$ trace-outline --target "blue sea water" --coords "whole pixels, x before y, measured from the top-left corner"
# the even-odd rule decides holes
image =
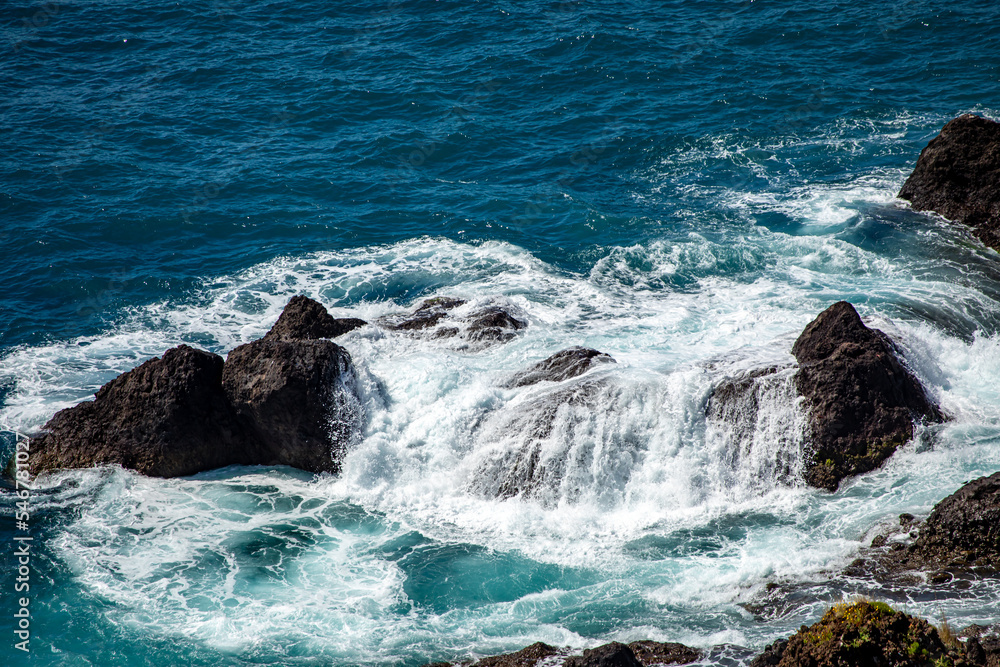
[[[657,639],[710,648],[705,664],[739,664],[847,595],[867,595],[952,626],[999,622],[1000,582],[990,579],[899,588],[838,574],[900,511],[922,515],[965,481],[1000,469],[1000,258],[966,232],[894,198],[921,149],[949,118],[969,112],[1000,119],[1000,7],[993,0],[605,2],[147,2],[143,0],[10,0],[0,10],[0,427],[29,432],[119,374],[181,342],[222,353],[267,331],[290,296],[307,293],[338,315],[374,319],[439,294],[507,305],[530,323],[522,337],[478,352],[367,328],[344,336],[368,397],[365,436],[347,455],[342,476],[314,476],[289,469],[231,468],[176,480],[149,479],[115,467],[62,473],[42,480],[32,500],[31,653],[14,648],[14,499],[6,492],[0,530],[0,659],[5,665],[416,665],[513,651],[535,641],[582,648],[612,640]],[[953,420],[921,432],[883,468],[826,494],[776,472],[778,458],[799,466],[801,408],[788,391],[767,397],[754,431],[740,439],[703,415],[712,386],[742,369],[791,362],[790,346],[807,321],[840,298],[899,341],[909,364]],[[509,374],[574,343],[593,346],[617,358],[603,374],[599,410],[568,410],[544,444],[543,456],[572,462],[542,498],[497,500],[484,493],[478,472],[524,442],[507,418],[529,407],[540,390],[502,388]]]

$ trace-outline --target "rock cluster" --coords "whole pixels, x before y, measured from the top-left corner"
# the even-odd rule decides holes
[[[915,211],[932,210],[951,220],[971,226],[974,234],[990,247],[1000,250],[1000,123],[973,115],[963,115],[947,123],[940,132],[923,150],[912,173],[904,184],[898,196],[911,202]]]
[[[454,667],[541,667],[541,665],[567,667],[649,667],[686,664],[700,660],[702,652],[678,643],[663,643],[651,641],[639,641],[626,644],[614,642],[585,650],[582,654],[571,655],[569,649],[561,649],[539,642],[513,653],[487,657],[475,662],[454,663]],[[452,667],[452,663],[432,663],[426,667]]]
[[[504,307],[497,305],[487,305],[462,314],[455,312],[468,304],[465,300],[449,297],[436,297],[422,301],[412,312],[382,318],[379,323],[384,329],[413,333],[432,338],[447,338],[458,337],[478,347],[507,342],[516,337],[520,331],[527,327],[527,322],[517,317]]]
[[[325,337],[343,333],[363,324],[361,320],[336,320],[319,304],[305,297],[293,297],[272,330],[263,339],[235,348],[225,362],[220,356],[183,345],[173,348],[109,382],[98,391],[94,400],[58,412],[32,441],[31,473],[115,463],[150,476],[176,477],[234,464],[288,465],[312,472],[337,472],[342,451],[360,429],[361,405],[355,389],[354,370],[348,352]]]

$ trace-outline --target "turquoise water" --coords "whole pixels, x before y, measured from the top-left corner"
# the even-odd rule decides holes
[[[43,480],[32,502],[31,654],[13,648],[15,560],[4,546],[0,655],[6,662],[45,665],[418,665],[514,650],[538,640],[581,648],[614,640],[655,639],[716,648],[707,664],[739,663],[847,595],[868,594],[935,621],[995,623],[1000,586],[995,579],[900,589],[837,575],[900,511],[921,515],[965,481],[1000,469],[1000,261],[967,234],[894,198],[921,149],[949,118],[968,111],[1000,119],[1000,8],[992,2],[427,3],[57,2],[9,3],[0,8],[0,112],[6,137],[0,163],[0,427],[29,431],[122,372],[182,341],[220,353],[265,333],[292,294],[309,294],[338,315],[374,319],[435,295],[457,295],[476,305],[502,303],[530,323],[523,337],[480,352],[365,328],[342,338],[358,367],[367,410],[365,433],[336,479],[287,469],[231,468],[179,480],[147,479],[116,468],[67,472]],[[790,344],[817,312],[841,298],[899,341],[909,364],[954,420],[921,433],[886,466],[829,494],[804,487],[775,470],[778,458],[796,468],[803,415],[785,383],[769,394],[748,442],[703,416],[714,385],[744,368],[791,363]],[[543,445],[544,460],[571,462],[532,499],[490,500],[488,470],[525,443],[520,421],[546,387],[502,388],[509,374],[575,343],[594,346],[620,362],[600,370],[597,408],[567,407]],[[7,493],[0,539],[12,545],[14,499]]]

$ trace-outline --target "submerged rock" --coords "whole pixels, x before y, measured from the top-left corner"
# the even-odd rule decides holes
[[[488,305],[471,313],[461,314],[454,312],[467,303],[463,300],[450,297],[435,297],[424,301],[411,313],[384,317],[378,323],[387,330],[415,333],[425,337],[436,338],[460,337],[477,347],[506,342],[513,339],[517,333],[527,327],[527,323],[516,317],[504,307],[497,305]]]
[[[32,441],[31,473],[114,463],[147,475],[166,477],[182,476],[229,465],[284,464],[314,472],[337,472],[344,447],[360,432],[362,412],[349,353],[331,341],[318,339],[345,329],[321,305],[303,297],[294,297],[266,338],[233,349],[225,363],[220,356],[182,345],[123,374],[100,389],[92,401],[58,412]]]
[[[89,467],[101,464],[118,464],[150,476],[169,477],[187,475],[236,463],[248,464],[258,460],[262,448],[238,418],[222,389],[223,358],[183,345],[166,351],[161,358],[154,358],[119,376],[98,390],[95,399],[58,412],[45,426],[41,435],[31,440],[30,470],[33,475],[46,470]]]
[[[544,505],[555,505],[561,500],[574,501],[584,491],[598,487],[605,493],[615,493],[615,484],[625,484],[636,461],[638,445],[616,441],[597,407],[615,401],[615,388],[600,380],[583,381],[533,397],[527,402],[495,413],[479,431],[491,444],[471,481],[472,491],[482,496],[501,499],[520,497],[537,501]]]
[[[963,115],[947,123],[940,132],[922,151],[913,172],[904,184],[898,196],[911,202],[915,211],[932,210],[951,220],[971,226],[974,234],[990,247],[1000,250],[1000,123],[973,115]]]
[[[321,304],[305,296],[300,295],[291,298],[274,325],[263,339],[270,340],[308,340],[326,338],[334,338],[367,324],[364,320],[353,318],[333,318]]]
[[[440,321],[448,316],[450,311],[466,303],[464,300],[450,297],[437,297],[424,300],[411,314],[383,318],[380,323],[385,329],[404,331],[419,331],[435,327]]]
[[[732,476],[731,482],[745,488],[771,488],[775,484],[790,484],[802,479],[802,451],[806,419],[797,404],[798,395],[794,380],[794,367],[769,366],[748,371],[725,379],[715,387],[706,404],[707,427],[705,434],[706,446],[725,462],[725,468]]]
[[[914,420],[940,421],[944,418],[938,407],[931,402],[919,382],[900,362],[894,344],[883,332],[865,327],[851,303],[838,302],[826,310],[808,325],[796,341],[792,351],[800,365],[795,377],[797,391],[805,398],[809,412],[809,457],[805,474],[808,484],[819,488],[835,490],[843,478],[874,470],[913,435]]]
[[[583,374],[591,368],[602,363],[616,363],[614,359],[609,355],[590,348],[575,346],[556,353],[532,366],[532,367],[513,376],[505,385],[509,387],[520,387],[532,385],[544,381],[557,382],[573,378]]]
[[[479,342],[506,342],[513,339],[517,332],[526,328],[527,323],[517,318],[499,306],[489,306],[472,314],[467,321],[466,335],[469,340]]]
[[[860,601],[853,603],[837,604],[827,612],[820,621],[808,627],[804,626],[787,640],[770,646],[751,663],[751,667],[842,667],[846,665],[881,667],[924,667],[969,664],[964,650],[958,646],[949,647],[944,644],[936,629],[925,621],[894,610],[884,603]]]
[[[970,482],[937,504],[928,518],[919,529],[918,537],[901,560],[904,567],[913,568],[949,567],[962,569],[976,567],[1000,570],[1000,472]]]

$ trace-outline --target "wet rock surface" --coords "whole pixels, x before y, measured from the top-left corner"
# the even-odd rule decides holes
[[[616,363],[614,359],[609,355],[590,348],[575,346],[558,352],[529,368],[513,376],[505,385],[509,387],[520,387],[533,385],[543,381],[558,382],[579,376],[596,366],[605,363]]]
[[[932,210],[951,220],[971,226],[974,234],[994,250],[1000,248],[1000,123],[973,115],[963,115],[947,123],[938,135],[922,150],[912,173],[904,184],[898,196],[910,202],[916,211]]]
[[[589,443],[593,441],[591,434],[596,406],[603,400],[608,400],[613,388],[603,381],[584,379],[567,387],[532,397],[531,401],[511,408],[493,416],[481,431],[491,434],[500,441],[500,447],[484,460],[474,475],[473,490],[481,496],[503,499],[518,497],[535,500],[543,504],[555,504],[560,497],[572,499],[572,493],[564,494],[560,491],[565,484],[576,489],[591,485],[592,481],[570,479],[575,461],[593,456]],[[623,462],[619,474],[622,479],[627,479],[631,462]]]
[[[882,332],[865,326],[851,304],[838,301],[808,325],[796,341],[792,351],[800,365],[795,377],[797,391],[805,398],[809,412],[808,444],[810,449],[805,475],[808,483],[819,488],[835,490],[843,478],[874,470],[914,434],[914,420],[941,421],[945,417],[927,395],[917,379],[902,365],[893,342]]]
[[[31,473],[114,463],[147,475],[166,477],[182,476],[229,465],[288,465],[314,472],[337,472],[342,451],[359,432],[362,416],[349,353],[332,341],[319,339],[344,329],[321,305],[304,297],[294,297],[273,329],[262,339],[233,349],[225,363],[220,356],[183,345],[172,349],[109,382],[98,391],[94,400],[58,412],[32,441]]]
[[[263,455],[258,463],[270,465],[287,465],[311,472],[339,472],[340,459],[355,432],[360,431],[361,405],[357,398],[352,363],[347,350],[328,340],[288,340],[262,339],[236,348],[229,353],[222,376],[222,385],[227,397],[256,440],[263,444]]]
[[[436,297],[422,301],[412,312],[384,317],[378,323],[387,330],[406,332],[436,339],[458,337],[475,347],[482,347],[510,341],[527,327],[527,322],[515,316],[507,307],[499,305],[487,305],[469,312],[466,300],[450,297]]]
[[[626,645],[616,641],[584,651],[580,654],[572,655],[569,649],[555,647],[539,642],[513,653],[487,657],[475,662],[454,663],[455,667],[529,667],[624,667],[653,667],[657,665],[687,664],[698,660],[703,656],[699,650],[680,644],[649,641],[637,641]],[[452,663],[432,663],[425,667],[451,667]]]
[[[904,567],[921,569],[947,567],[964,569],[969,568],[983,568],[995,571],[1000,570],[1000,471],[992,475],[980,478],[968,483],[936,505],[927,520],[920,526],[917,538],[907,549],[901,563]]]
[[[30,473],[35,474],[46,470],[89,467],[115,463],[150,476],[170,477],[190,474],[235,463],[251,464],[260,454],[260,447],[239,420],[222,389],[223,359],[217,355],[182,345],[144,363],[101,387],[94,400],[58,412],[45,426],[41,435],[31,440]]]

